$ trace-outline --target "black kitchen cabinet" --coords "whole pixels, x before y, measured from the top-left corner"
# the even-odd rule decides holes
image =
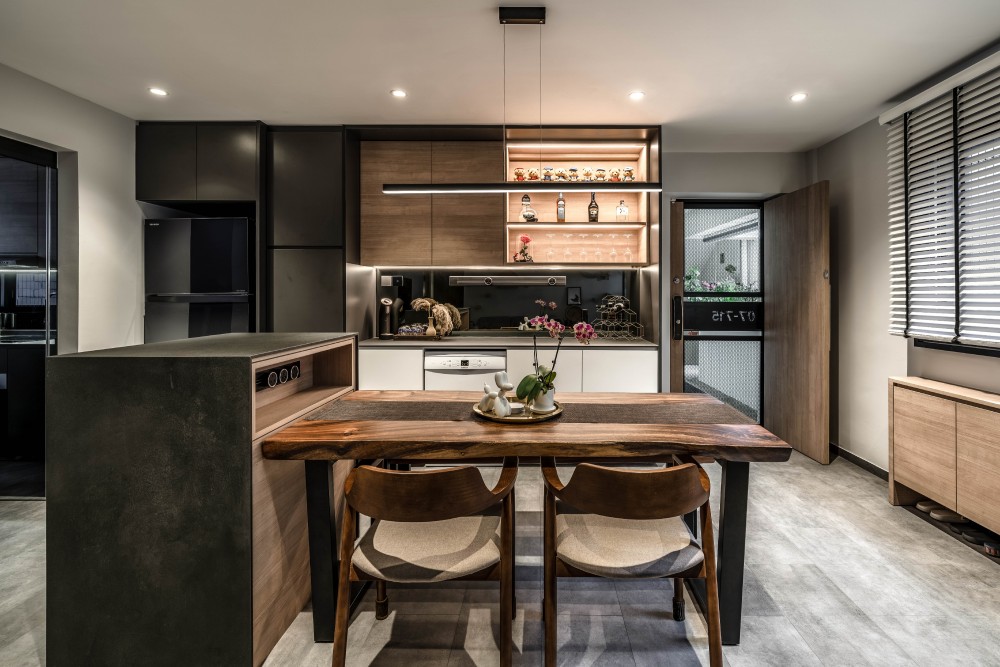
[[[136,132],[136,199],[143,201],[197,201],[196,159],[197,125],[188,123],[139,123]]]
[[[249,123],[214,123],[197,125],[197,198],[201,201],[252,201],[257,199],[258,155],[258,125]]]
[[[342,246],[344,241],[343,165],[343,133],[339,130],[311,130],[274,130],[269,133],[269,181],[270,230],[269,246]]]
[[[0,156],[0,255],[33,256],[39,254],[39,250],[44,248],[45,220],[45,168],[34,164],[11,158]]]
[[[344,254],[342,249],[309,248],[305,249],[274,249],[270,250],[271,282],[271,330],[277,332],[333,332],[342,331],[344,327]]]
[[[259,156],[261,127],[259,123],[139,123],[136,134],[136,199],[142,201],[164,202],[223,201],[254,201],[258,198]]]
[[[0,408],[5,413],[0,421],[5,422],[5,436],[0,453],[0,458],[21,458],[29,460],[42,460],[44,456],[44,383],[45,345],[21,344],[0,346],[0,354],[2,358],[0,392],[5,400]]]

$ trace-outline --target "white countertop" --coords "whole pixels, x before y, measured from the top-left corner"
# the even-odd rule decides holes
[[[484,336],[468,335],[448,336],[439,341],[425,340],[382,340],[375,338],[360,341],[359,348],[408,348],[431,349],[437,348],[464,349],[482,348],[483,349],[532,347],[532,337],[527,334],[504,336],[482,335]],[[657,349],[657,345],[649,341],[643,340],[632,341],[595,339],[588,345],[584,345],[568,335],[563,341],[563,348],[576,348]],[[556,347],[557,341],[546,335],[538,335],[538,347]]]

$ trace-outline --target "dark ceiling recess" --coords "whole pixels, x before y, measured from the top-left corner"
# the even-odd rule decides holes
[[[499,7],[499,20],[501,24],[518,24],[538,25],[546,23],[546,7]]]

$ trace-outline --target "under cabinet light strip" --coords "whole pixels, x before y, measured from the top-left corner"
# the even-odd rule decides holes
[[[564,286],[567,284],[565,275],[536,276],[526,275],[495,275],[491,276],[475,275],[466,275],[456,276],[449,276],[449,286],[523,286],[527,285],[540,286]]]
[[[663,191],[660,183],[631,182],[584,182],[520,181],[509,183],[471,183],[449,184],[382,184],[382,194],[408,195],[427,194],[515,194],[549,192],[640,192],[658,193]]]

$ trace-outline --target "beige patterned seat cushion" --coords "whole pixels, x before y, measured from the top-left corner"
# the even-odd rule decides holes
[[[500,559],[500,517],[498,512],[439,521],[406,523],[379,521],[374,523],[357,543],[352,562],[356,569],[370,576],[397,583],[426,583],[444,581],[472,574],[498,563]]]
[[[698,565],[704,560],[704,555],[698,542],[680,517],[652,520],[628,520],[574,512],[571,508],[560,502],[556,522],[556,550],[559,557],[568,564],[590,574],[612,578],[657,578],[675,575]]]

